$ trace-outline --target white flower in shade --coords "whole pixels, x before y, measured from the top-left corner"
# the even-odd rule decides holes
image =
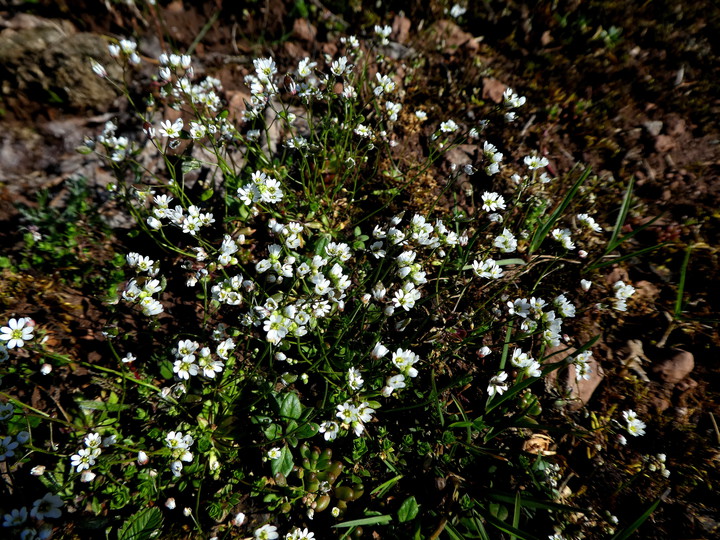
[[[583,226],[590,229],[595,232],[602,232],[602,227],[598,224],[597,224],[595,220],[587,214],[578,214],[576,217],[577,221]]]
[[[466,13],[467,9],[459,4],[454,4],[456,5],[453,5],[449,12],[450,16],[454,18],[458,18],[464,14]]]
[[[280,458],[282,457],[282,453],[280,448],[276,447],[270,449],[267,453],[267,458],[271,460],[275,460]]]
[[[240,512],[241,513],[236,514],[232,521],[234,526],[242,526],[246,519],[246,517],[244,513]]]
[[[503,104],[506,108],[510,109],[514,108],[518,108],[524,105],[526,101],[526,98],[515,93],[512,88],[508,87],[503,94]]]
[[[172,510],[176,508],[176,503],[174,498],[168,498],[165,502],[165,507],[171,510]]]
[[[60,509],[64,504],[62,500],[59,496],[48,493],[47,494],[33,503],[33,507],[30,512],[30,516],[38,520],[43,520],[49,518],[53,519],[61,517],[61,511]]]
[[[574,250],[575,246],[572,240],[571,235],[571,231],[568,229],[563,229],[555,228],[551,233],[552,237],[562,245],[565,249],[570,250]]]
[[[23,317],[18,319],[10,319],[7,326],[0,328],[0,340],[7,341],[7,348],[11,349],[16,347],[19,348],[23,347],[26,341],[33,339],[33,328],[30,318]]]
[[[591,281],[583,279],[580,282],[581,287],[584,292],[587,292],[590,288],[592,284],[592,281]]]
[[[325,421],[320,424],[319,428],[319,432],[324,434],[322,435],[326,441],[330,441],[335,440],[339,432],[339,427],[337,423],[333,421]]]
[[[19,509],[14,509],[8,514],[4,514],[4,520],[3,527],[12,527],[21,525],[25,523],[27,519],[28,513],[26,506]]]
[[[508,389],[508,385],[504,383],[509,375],[505,372],[501,372],[490,379],[487,391],[490,398],[497,394],[500,395],[504,393]]]

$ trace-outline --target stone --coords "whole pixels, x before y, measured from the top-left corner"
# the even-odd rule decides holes
[[[677,384],[688,376],[694,368],[694,357],[692,353],[679,349],[673,349],[671,352],[672,356],[664,360],[658,362],[652,368],[652,372],[659,376],[662,381],[669,384]]]

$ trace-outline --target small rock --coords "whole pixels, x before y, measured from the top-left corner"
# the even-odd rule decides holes
[[[315,26],[311,24],[308,20],[300,18],[295,20],[293,26],[293,36],[301,40],[308,42],[313,42],[315,39],[317,34],[317,30]]]
[[[652,371],[658,375],[662,381],[671,384],[677,384],[687,376],[694,368],[694,357],[692,353],[678,349],[673,349],[671,357],[653,366]]]
[[[406,43],[409,38],[409,33],[411,26],[411,21],[406,17],[400,15],[396,15],[393,21],[392,26],[393,31],[392,35],[396,41],[402,44]]]
[[[548,374],[546,378],[546,385],[552,386],[559,385],[565,388],[569,393],[569,400],[568,408],[573,411],[580,409],[587,404],[602,381],[604,377],[604,372],[595,358],[592,356],[589,362],[590,368],[590,379],[577,381],[575,374],[576,373],[574,365],[569,365],[567,369],[561,368]],[[563,361],[569,356],[575,353],[576,349],[571,347],[559,346],[547,350],[548,363],[555,363]]]
[[[486,78],[483,81],[483,86],[482,95],[483,99],[489,99],[496,103],[501,103],[503,99],[503,94],[508,86],[496,79]]]
[[[656,137],[660,135],[663,127],[663,121],[648,121],[643,123],[643,126],[652,137]]]
[[[676,144],[674,138],[670,136],[666,135],[658,135],[655,141],[655,147],[656,151],[663,153],[668,152],[675,148]]]

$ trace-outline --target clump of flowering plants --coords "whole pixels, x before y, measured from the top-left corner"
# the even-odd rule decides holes
[[[629,309],[633,288],[621,282],[607,292],[607,305],[583,305],[583,297],[603,260],[604,232],[589,212],[590,172],[553,179],[544,156],[507,155],[485,137],[490,123],[434,116],[408,101],[397,63],[382,54],[391,29],[379,26],[369,39],[342,38],[336,55],[279,67],[272,58],[255,58],[245,80],[251,93],[242,116],[233,119],[226,108],[219,80],[195,73],[191,56],[162,53],[148,109],[137,111],[144,128],[137,134],[111,122],[80,150],[101,154],[118,180],[110,188],[135,218],[144,241],[125,254],[127,280],[118,292],[114,322],[104,329],[110,361],[82,364],[107,382],[95,399],[81,398],[59,423],[63,437],[49,446],[17,428],[24,421],[48,421],[21,400],[3,392],[10,432],[0,443],[4,461],[19,458],[12,474],[26,474],[38,452],[45,464],[32,470],[51,492],[42,504],[46,518],[59,518],[63,502],[75,512],[97,514],[96,528],[121,527],[120,538],[150,537],[167,519],[195,535],[293,539],[361,534],[362,527],[386,527],[388,537],[487,535],[487,527],[520,535],[519,526],[531,519],[541,519],[551,533],[553,521],[542,511],[579,511],[558,502],[559,467],[541,453],[518,457],[509,447],[539,429],[546,374],[571,367],[578,380],[590,377],[593,342],[579,343],[566,333],[568,322],[587,310]],[[485,112],[492,121],[513,124],[526,100],[508,88],[501,105]],[[27,347],[33,335],[29,320],[14,317],[0,334],[9,349]],[[447,152],[465,141],[479,145],[476,163],[442,169]],[[419,206],[409,194],[428,174],[444,178],[430,200]],[[110,47],[120,66],[130,71],[140,60],[131,40]],[[428,151],[411,159],[404,156],[404,135],[412,132],[422,136]],[[28,526],[27,507],[7,509],[6,524],[19,532]],[[470,185],[467,206],[449,204],[461,180]],[[50,364],[74,365],[75,359],[45,356]],[[631,434],[640,436],[644,424],[634,417]],[[107,78],[108,69],[92,64],[99,77]],[[516,517],[510,525],[505,518],[514,504]],[[552,399],[573,399],[558,389]],[[40,342],[33,351],[48,354]],[[19,457],[19,444],[31,449]]]

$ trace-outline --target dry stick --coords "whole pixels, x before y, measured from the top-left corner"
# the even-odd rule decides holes
[[[720,429],[719,429],[713,414],[710,411],[710,418],[714,428],[716,436],[718,440],[718,444],[720,444]]]

